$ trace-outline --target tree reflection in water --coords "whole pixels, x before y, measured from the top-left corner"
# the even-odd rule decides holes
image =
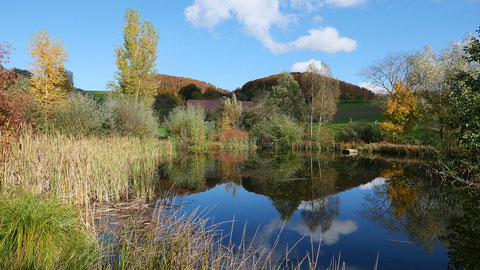
[[[363,208],[362,215],[375,224],[380,225],[391,231],[400,232],[408,235],[410,241],[430,253],[438,247],[442,246],[447,249],[450,260],[450,267],[464,269],[480,269],[480,195],[476,192],[469,192],[445,186],[434,179],[430,179],[422,173],[422,169],[414,166],[402,166],[394,164],[384,168],[382,175],[387,179],[384,184],[375,187],[372,192],[366,196]]]

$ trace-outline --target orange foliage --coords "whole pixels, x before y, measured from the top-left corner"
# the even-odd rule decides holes
[[[181,88],[186,86],[190,84],[194,84],[201,89],[203,95],[208,88],[212,88],[216,90],[221,93],[228,93],[230,92],[225,90],[218,88],[214,85],[206,82],[193,79],[189,78],[173,76],[162,74],[158,74],[156,79],[160,80],[160,87],[159,91],[162,93],[175,94],[179,92]]]
[[[257,95],[264,89],[268,89],[277,84],[277,80],[280,78],[281,74],[276,74],[267,77],[258,79],[245,83],[242,88],[234,91],[238,98],[242,100],[251,100]],[[372,100],[375,96],[375,94],[369,90],[343,81],[339,81],[340,97],[341,100]],[[302,79],[303,73],[293,72],[295,73],[291,73],[295,80],[298,82],[301,89],[305,96],[308,96],[308,86],[305,85]],[[328,78],[328,80],[337,80],[332,78]]]

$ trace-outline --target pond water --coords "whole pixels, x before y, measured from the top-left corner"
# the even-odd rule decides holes
[[[276,256],[284,256],[286,248],[298,243],[289,255],[289,259],[303,258],[307,252],[312,253],[312,241],[315,253],[320,246],[320,263],[327,267],[333,255],[338,258],[339,252],[348,269],[373,269],[378,255],[378,269],[441,269],[456,268],[475,269],[480,267],[480,199],[467,193],[440,185],[437,180],[428,177],[421,165],[411,161],[389,161],[382,159],[360,157],[318,156],[310,157],[291,154],[269,155],[221,152],[213,154],[193,154],[181,155],[176,160],[160,164],[161,185],[167,190],[172,186],[189,211],[197,208],[210,210],[207,214],[214,222],[233,221],[232,240],[238,244],[244,235],[246,243],[250,244],[254,235],[253,246],[272,247],[278,235],[280,240],[275,248]],[[232,231],[232,222],[221,225],[226,234]]]

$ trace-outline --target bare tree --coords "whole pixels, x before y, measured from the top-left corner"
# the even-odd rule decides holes
[[[366,80],[374,85],[379,87],[385,90],[390,95],[395,84],[404,80],[409,72],[411,55],[404,53],[390,53],[384,58],[376,61],[372,64],[363,69],[360,74]]]
[[[306,73],[302,77],[303,84],[307,87],[307,99],[308,105],[304,115],[306,122],[309,126],[310,130],[310,139],[313,139],[313,124],[315,119],[319,123],[317,133],[317,138],[320,133],[321,124],[331,119],[335,114],[337,110],[337,103],[340,94],[339,85],[339,81],[332,78],[330,68],[324,62],[322,65],[321,70],[312,63],[309,66]]]

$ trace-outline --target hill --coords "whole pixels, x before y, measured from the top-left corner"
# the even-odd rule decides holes
[[[229,94],[230,92],[226,90],[219,88],[212,84],[202,81],[189,78],[174,76],[163,74],[158,74],[157,77],[160,81],[160,91],[167,93],[177,93],[181,88],[186,86],[190,84],[194,84],[201,89],[203,95],[206,91],[206,90],[210,88],[214,90],[223,94]]]
[[[234,91],[235,94],[242,100],[251,100],[257,95],[276,84],[278,79],[282,74],[276,74],[268,77],[258,79],[245,83],[241,88]],[[340,93],[340,100],[371,100],[374,98],[375,94],[369,90],[343,81],[339,80]],[[299,84],[303,92],[306,93],[307,87],[303,85],[301,78],[302,78],[303,73],[291,73],[295,79]],[[332,78],[331,80],[337,80]]]

